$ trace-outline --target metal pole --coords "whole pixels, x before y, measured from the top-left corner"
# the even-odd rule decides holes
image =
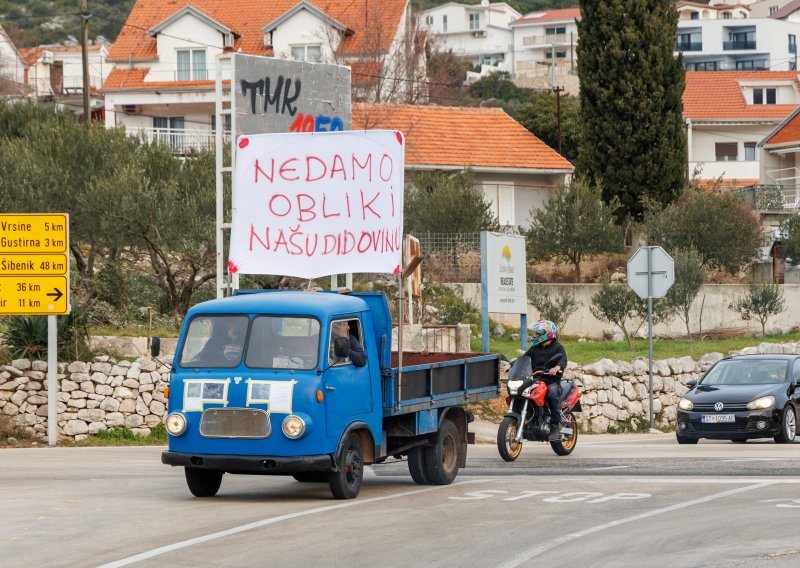
[[[402,271],[398,277],[399,281],[398,317],[398,389],[396,401],[398,408],[401,403],[402,397],[402,378],[403,356],[403,333],[404,329],[403,322],[404,316],[403,312],[404,294],[404,287]]]
[[[57,393],[58,389],[57,378],[57,335],[56,316],[47,316],[48,320],[48,343],[47,356],[48,360],[47,375],[48,401],[48,444],[54,447],[57,443]]]
[[[84,122],[87,127],[91,121],[89,94],[90,85],[89,84],[88,61],[88,21],[89,17],[87,5],[87,0],[82,0],[81,5],[81,28],[82,32],[81,36],[82,54],[82,67],[83,99]]]
[[[653,300],[652,295],[652,247],[648,245],[647,252],[647,267],[648,289],[648,333],[649,355],[649,416],[650,432],[654,431],[654,413],[653,404],[654,392],[653,385],[653,350],[652,327],[652,304]]]
[[[556,95],[557,111],[557,133],[558,153],[562,155],[562,143],[561,122],[560,99],[560,94],[564,89],[560,87],[556,87],[555,90]]]
[[[552,42],[551,47],[551,86],[554,90],[556,87],[556,66],[555,68],[556,60],[556,44]]]
[[[527,332],[527,313],[520,314],[520,347],[524,352],[527,348],[527,343],[528,339]]]
[[[489,353],[489,327],[488,304],[488,269],[487,265],[488,261],[487,257],[488,237],[488,233],[484,231],[481,234],[481,315],[482,341],[482,353]]]
[[[217,56],[216,64],[215,89],[215,108],[216,122],[215,143],[216,177],[215,183],[216,195],[215,207],[216,225],[216,298],[222,298],[224,294],[223,249],[224,245],[223,222],[223,199],[224,183],[223,170],[224,164],[223,160],[224,154],[223,141],[224,119],[222,112],[223,107],[222,78],[222,62],[221,57]]]

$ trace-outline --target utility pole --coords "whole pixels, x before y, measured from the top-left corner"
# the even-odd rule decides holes
[[[564,87],[554,87],[553,90],[556,95],[556,99],[557,127],[557,139],[558,153],[562,155],[562,145],[561,122],[560,99],[561,92],[565,91]]]
[[[88,22],[89,16],[87,4],[87,0],[81,0],[81,28],[82,32],[81,36],[82,54],[82,71],[83,93],[83,100],[84,122],[87,128],[91,122],[91,118],[89,96],[89,89],[88,48],[89,35],[88,32]]]

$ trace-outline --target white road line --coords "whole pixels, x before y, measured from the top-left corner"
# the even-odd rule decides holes
[[[430,492],[460,485],[492,482],[491,478],[465,481],[446,486],[438,486],[379,497],[359,500],[351,500],[333,505],[287,514],[269,518],[221,531],[190,539],[144,552],[130,557],[101,565],[97,568],[118,568],[126,566],[195,545],[226,537],[255,529],[289,520],[334,510],[357,506]]]
[[[628,468],[632,466],[626,465],[618,465],[616,466],[606,466],[600,467],[588,468],[584,471],[595,471],[606,470],[619,469]]]
[[[567,534],[529,549],[525,551],[504,563],[500,564],[498,568],[515,568],[525,564],[538,555],[560,545],[610,528],[656,516],[745,492],[767,487],[776,484],[771,481],[767,481],[714,494],[704,497],[676,504],[592,527],[575,533]]]

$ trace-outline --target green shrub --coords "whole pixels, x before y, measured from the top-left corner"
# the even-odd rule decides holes
[[[444,325],[467,324],[480,327],[481,321],[481,314],[479,309],[468,300],[463,299],[463,289],[460,285],[452,287],[431,283],[426,283],[423,289],[424,304],[434,307],[436,323]]]
[[[13,358],[45,359],[47,355],[48,331],[47,316],[13,316],[8,319],[4,341]],[[88,347],[88,318],[86,310],[82,307],[75,305],[70,314],[57,317],[57,334],[58,356],[59,360],[77,360],[91,357],[91,353]]]
[[[555,299],[551,298],[549,291],[543,286],[531,285],[528,288],[528,303],[532,305],[539,313],[541,318],[552,321],[556,324],[557,327],[560,331],[570,316],[577,310],[581,303],[576,301],[574,293],[565,289],[561,289]]]
[[[760,322],[762,329],[762,336],[766,335],[765,330],[766,322],[770,316],[776,315],[784,311],[786,306],[780,285],[772,283],[752,283],[745,294],[730,304],[728,308],[739,314],[742,320],[747,321],[754,319]]]

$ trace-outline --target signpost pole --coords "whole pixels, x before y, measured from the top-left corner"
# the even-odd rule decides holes
[[[489,353],[489,334],[488,289],[487,253],[488,233],[484,231],[480,233],[481,255],[481,319],[482,341],[482,353]]]
[[[47,351],[48,355],[47,376],[48,400],[48,445],[55,446],[57,442],[57,393],[58,389],[57,380],[57,335],[56,316],[47,316],[48,322],[48,344]]]
[[[653,378],[653,343],[652,330],[653,328],[652,317],[653,297],[652,282],[653,273],[652,260],[653,247],[648,247],[647,252],[648,294],[648,327],[649,361],[649,417],[650,431],[654,431],[654,424],[653,399],[654,395]]]
[[[527,334],[527,313],[520,314],[520,347],[524,352],[527,348],[528,337]]]

